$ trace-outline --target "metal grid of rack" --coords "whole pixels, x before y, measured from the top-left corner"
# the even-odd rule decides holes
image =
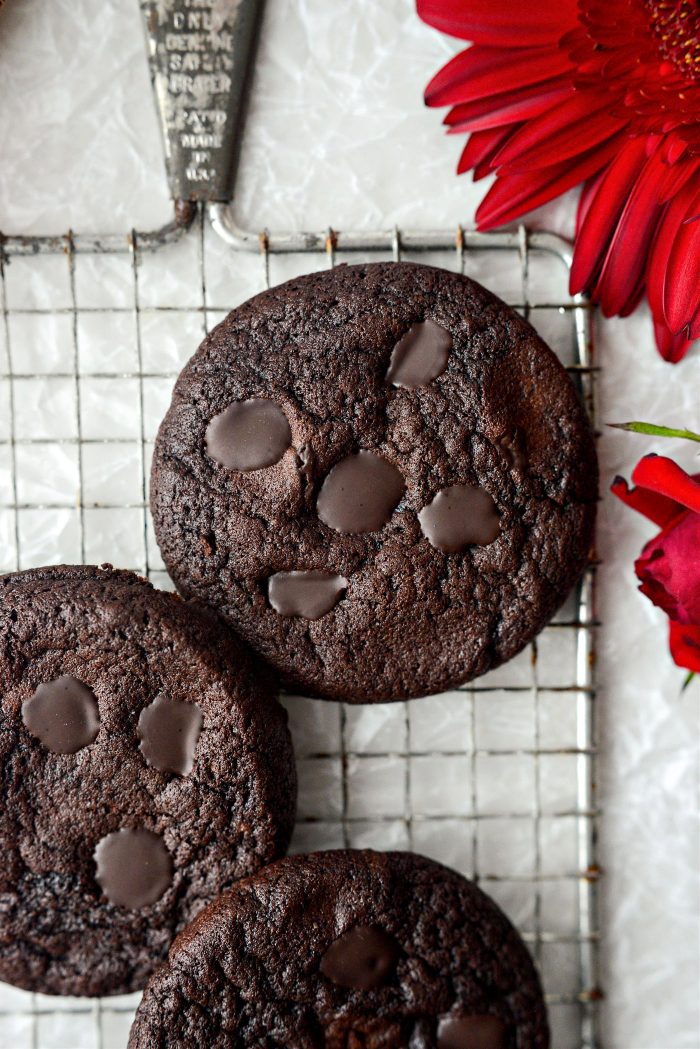
[[[146,493],[151,444],[175,377],[203,333],[249,294],[301,272],[365,258],[411,258],[466,272],[493,288],[538,328],[569,369],[595,422],[595,387],[590,306],[566,291],[570,258],[567,243],[546,233],[415,232],[396,230],[374,233],[252,234],[237,228],[227,207],[216,205],[181,215],[181,221],[155,233],[105,237],[7,238],[0,242],[0,547],[5,571],[53,561],[111,562],[145,573],[158,585],[169,586],[150,527]],[[346,707],[287,696],[302,783],[295,851],[342,845],[416,849],[475,877],[506,909],[530,945],[543,975],[552,1020],[554,1049],[598,1049],[597,962],[594,677],[594,569],[592,563],[575,594],[531,647],[510,663],[452,694],[371,708]],[[0,985],[0,1046],[15,1049],[119,1049],[125,1042],[138,995],[94,1001],[35,996]]]

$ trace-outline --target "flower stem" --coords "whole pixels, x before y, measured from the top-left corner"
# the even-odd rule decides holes
[[[681,693],[685,692],[688,687],[696,675],[694,671],[689,671],[684,680],[683,684],[681,688]]]
[[[644,422],[636,421],[623,423],[609,424],[607,426],[625,431],[663,437],[681,438],[700,443],[700,434],[694,432],[686,429],[679,429],[666,427]]]

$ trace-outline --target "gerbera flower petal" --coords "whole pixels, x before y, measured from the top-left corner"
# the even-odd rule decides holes
[[[658,189],[667,171],[661,152],[658,148],[646,161],[633,186],[612,237],[594,294],[595,298],[600,301],[604,315],[611,316],[621,311],[632,296],[646,267],[648,251],[661,214],[661,207],[658,202]]]
[[[507,92],[491,98],[479,99],[454,106],[445,119],[445,123],[450,125],[448,134],[462,133],[466,131],[476,131],[518,122],[535,117],[550,108],[552,104],[571,94],[573,90],[563,77],[528,88]]]
[[[680,514],[686,512],[685,508],[672,499],[639,486],[631,488],[623,477],[617,476],[611,486],[611,492],[626,505],[638,512],[662,528]]]
[[[635,484],[673,500],[700,515],[700,483],[688,474],[672,460],[664,456],[650,454],[642,458],[633,471],[632,479]]]
[[[647,284],[649,304],[656,321],[670,331],[665,321],[664,299],[665,295],[665,284],[671,253],[678,237],[681,226],[692,209],[697,190],[695,181],[687,181],[679,190],[666,206],[664,213],[659,220],[647,267]],[[696,166],[696,173],[700,172],[700,161]]]
[[[580,228],[585,220],[588,211],[594,200],[600,184],[605,175],[605,169],[585,182],[582,189],[577,210],[576,228]]]
[[[620,138],[618,134],[607,142],[572,160],[539,170],[535,179],[530,173],[515,174],[498,177],[478,208],[475,216],[478,229],[485,230],[504,223],[514,221],[527,212],[546,203],[597,172],[606,164],[619,147]]]
[[[506,4],[495,3],[491,0],[430,0],[417,0],[417,11],[420,18],[433,27],[452,36],[481,43],[513,47],[533,46],[550,44],[569,28],[576,18],[577,0],[557,0],[556,5],[549,0],[511,0]]]
[[[686,354],[690,348],[694,339],[700,337],[700,328],[696,334],[691,333],[689,338],[685,332],[673,334],[664,321],[654,318],[653,322],[655,339],[658,350],[662,358],[670,363],[678,363]]]
[[[612,234],[627,200],[631,186],[635,181],[646,159],[644,139],[636,138],[626,142],[597,181],[593,199],[588,203],[584,214],[579,211],[574,255],[570,278],[570,289],[572,294],[578,293],[591,284],[598,274]]]
[[[700,195],[684,212],[678,195],[700,191],[700,17],[699,0],[514,0],[505,6],[489,0],[418,0],[418,13],[433,26],[475,42],[475,47],[450,62],[428,87],[429,102],[456,101],[447,119],[450,134],[493,131],[493,136],[468,142],[459,162],[460,173],[473,167],[475,179],[495,170],[497,177],[477,212],[478,228],[485,229],[517,219],[581,181],[587,182],[578,209],[576,246],[571,282],[572,292],[588,292],[601,303],[604,314],[628,314],[648,291],[659,352],[668,361],[679,361],[700,331]]]
[[[690,182],[700,174],[700,159],[690,156],[670,167],[665,183],[660,192],[660,203],[667,203],[672,199]]]
[[[663,150],[664,158],[667,163],[672,166],[676,165],[686,152],[688,147],[687,143],[681,136],[672,131],[666,138]]]
[[[694,626],[679,624],[670,619],[669,624],[669,641],[672,658],[677,665],[696,673],[700,672],[700,626]]]
[[[700,338],[700,305],[689,327],[688,334],[690,340],[694,340]]]
[[[606,140],[625,125],[626,119],[612,117],[608,110],[609,102],[604,99],[599,100],[597,108],[592,103],[590,97],[575,92],[525,124],[502,149],[495,159],[495,163],[507,173],[545,167],[580,154]]]
[[[482,46],[477,44],[457,55],[440,70],[425,89],[425,103],[430,106],[446,105],[488,97],[549,80],[571,69],[571,63],[567,55],[556,47],[528,49],[514,56],[506,51]]]
[[[459,174],[472,169],[478,170],[481,165],[489,165],[490,160],[503,143],[512,132],[512,126],[507,126],[478,131],[471,134],[461,154],[457,169]]]
[[[628,297],[621,306],[618,315],[623,318],[631,315],[638,307],[643,299],[646,288],[645,274],[643,264],[639,268],[637,283],[633,287]]]
[[[665,274],[663,299],[665,320],[672,332],[679,333],[690,324],[700,303],[700,219],[687,219],[680,226],[671,248]],[[690,204],[689,213],[693,215],[700,200],[700,189],[697,198]]]

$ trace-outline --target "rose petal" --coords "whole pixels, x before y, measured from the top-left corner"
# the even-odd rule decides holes
[[[664,496],[640,487],[630,488],[626,480],[618,475],[611,486],[611,491],[626,505],[640,513],[659,526],[663,527],[680,514],[687,511],[675,501]]]
[[[669,498],[700,514],[700,483],[688,474],[672,460],[664,456],[650,454],[641,459],[632,473],[632,479],[635,484]]]
[[[675,621],[685,624],[700,625],[700,515],[685,511],[644,547],[641,555],[635,564],[635,571],[642,584],[640,589],[653,603],[662,608]]]
[[[700,673],[700,627],[682,625],[671,621],[669,625],[669,637],[671,653],[674,661],[678,666]]]

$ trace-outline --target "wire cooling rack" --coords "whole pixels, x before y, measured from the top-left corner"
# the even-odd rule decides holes
[[[567,365],[595,422],[595,389],[590,306],[567,292],[570,255],[567,243],[547,233],[409,232],[290,234],[252,234],[237,228],[226,206],[181,210],[178,222],[155,233],[104,237],[0,238],[0,567],[5,571],[58,561],[109,562],[147,574],[160,587],[169,585],[151,530],[147,504],[147,482],[152,442],[180,368],[208,329],[248,295],[296,274],[346,261],[411,258],[467,273],[489,286],[532,322]],[[594,563],[565,607],[532,645],[513,661],[455,692],[406,703],[355,708],[286,696],[298,757],[300,780],[299,818],[292,851],[341,846],[415,849],[474,877],[504,907],[529,943],[543,977],[556,1049],[598,1049],[598,967],[594,691]],[[0,985],[0,1049],[123,1049],[138,995],[97,1000],[48,998]]]

